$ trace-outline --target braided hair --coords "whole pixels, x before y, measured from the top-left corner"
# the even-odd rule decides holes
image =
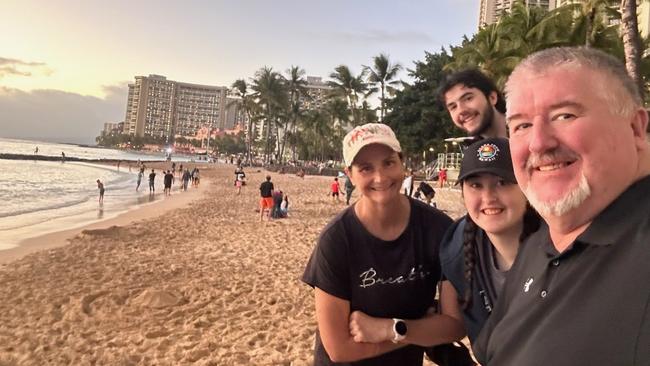
[[[463,234],[463,248],[465,292],[459,300],[462,310],[466,310],[471,305],[473,288],[473,280],[472,280],[474,268],[476,264],[476,255],[477,235],[479,227],[471,218],[469,214],[465,216],[465,226]],[[527,203],[525,212],[523,218],[523,225],[522,232],[519,238],[519,242],[521,243],[539,228],[541,219],[538,213]]]

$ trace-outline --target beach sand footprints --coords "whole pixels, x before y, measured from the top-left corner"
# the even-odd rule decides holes
[[[186,303],[186,301],[183,296],[174,291],[152,289],[152,288],[146,289],[134,299],[133,304],[149,308],[158,309],[172,307]]]

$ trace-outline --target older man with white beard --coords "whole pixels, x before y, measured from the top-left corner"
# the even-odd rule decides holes
[[[533,54],[516,67],[506,84],[507,118],[513,164],[517,180],[532,205],[540,212],[547,224],[527,240],[508,276],[506,285],[493,312],[474,347],[477,356],[483,365],[650,365],[650,150],[646,138],[648,118],[637,89],[619,61],[597,50],[582,48],[553,48]]]

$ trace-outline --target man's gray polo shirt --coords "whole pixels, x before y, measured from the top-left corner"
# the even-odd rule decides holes
[[[558,254],[550,239],[548,228],[545,224],[525,242],[508,276],[505,287],[492,314],[474,345],[474,351],[483,365],[551,365],[555,366],[596,365],[650,365],[650,177],[645,177],[630,187],[601,213],[564,253]]]

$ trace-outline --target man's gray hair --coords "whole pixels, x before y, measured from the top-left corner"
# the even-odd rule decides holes
[[[596,86],[604,89],[605,95],[614,109],[612,112],[622,115],[628,115],[637,107],[643,106],[643,102],[636,84],[627,73],[624,64],[614,57],[602,51],[593,48],[581,47],[558,47],[547,49],[531,54],[515,67],[505,86],[506,98],[510,90],[510,83],[517,74],[525,70],[540,74],[566,65],[570,66],[587,67],[595,71],[599,71],[611,77],[619,83],[626,95],[624,96],[619,93],[610,93],[611,89],[619,89],[610,85],[602,85]]]

